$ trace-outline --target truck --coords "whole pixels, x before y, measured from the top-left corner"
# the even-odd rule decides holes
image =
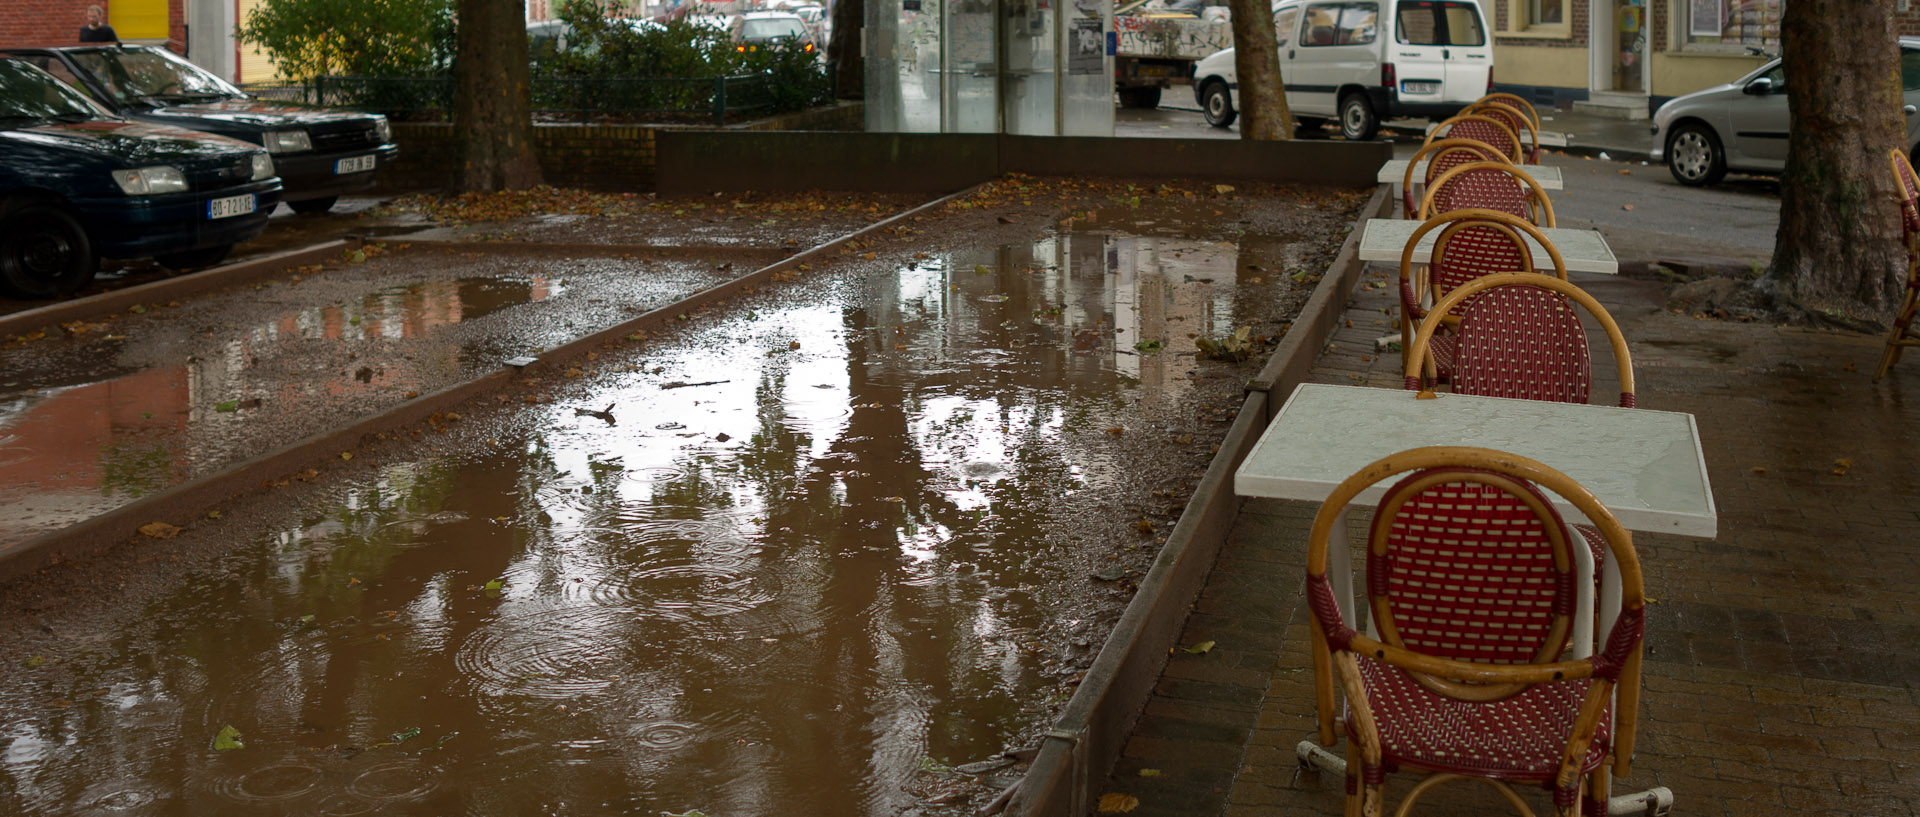
[[[1190,83],[1195,62],[1234,45],[1230,21],[1225,7],[1161,6],[1159,0],[1143,0],[1117,8],[1114,20],[1117,41],[1115,52],[1115,87],[1123,107],[1150,109],[1158,106],[1163,89]]]

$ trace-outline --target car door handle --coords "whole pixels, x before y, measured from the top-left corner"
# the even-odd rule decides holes
[[[1294,58],[1295,54],[1294,49],[1288,49],[1287,56],[1290,60]]]

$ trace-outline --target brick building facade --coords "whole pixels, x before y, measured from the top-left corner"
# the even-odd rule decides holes
[[[184,0],[0,0],[0,46],[59,45],[78,44],[78,30],[85,24],[87,6],[99,4],[107,13],[107,21],[124,41],[165,45],[177,51],[184,51],[187,35]]]

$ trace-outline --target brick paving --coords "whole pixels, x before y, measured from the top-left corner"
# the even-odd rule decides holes
[[[1640,746],[1633,775],[1615,783],[1615,794],[1663,785],[1675,792],[1674,814],[1737,817],[1786,814],[1913,815],[1920,801],[1920,443],[1920,361],[1909,360],[1878,385],[1869,380],[1882,346],[1877,337],[1698,319],[1664,311],[1659,284],[1600,276],[1574,277],[1612,311],[1630,342],[1640,407],[1692,413],[1697,420],[1719,514],[1719,536],[1712,541],[1651,534],[1636,535],[1650,603]],[[1338,780],[1297,771],[1292,747],[1314,730],[1307,613],[1300,590],[1312,503],[1248,499],[1185,628],[1181,643],[1216,642],[1204,655],[1176,650],[1104,791],[1136,795],[1135,815],[1335,815],[1343,810]],[[1315,363],[1314,381],[1399,388],[1399,354],[1374,350],[1373,339],[1393,332],[1394,270],[1377,264],[1368,269],[1346,307],[1347,322]],[[1422,816],[1511,813],[1491,790],[1457,784],[1422,798]],[[1596,377],[1595,402],[1609,402],[1617,387]],[[1612,371],[1603,343],[1596,347],[1595,372]],[[1389,805],[1397,803],[1411,776],[1398,774]],[[1532,792],[1534,808],[1551,812],[1543,792]]]

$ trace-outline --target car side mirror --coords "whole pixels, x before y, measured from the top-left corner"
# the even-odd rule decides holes
[[[1770,77],[1759,77],[1750,81],[1743,89],[1744,93],[1751,95],[1762,96],[1773,93],[1774,89],[1773,83]]]

